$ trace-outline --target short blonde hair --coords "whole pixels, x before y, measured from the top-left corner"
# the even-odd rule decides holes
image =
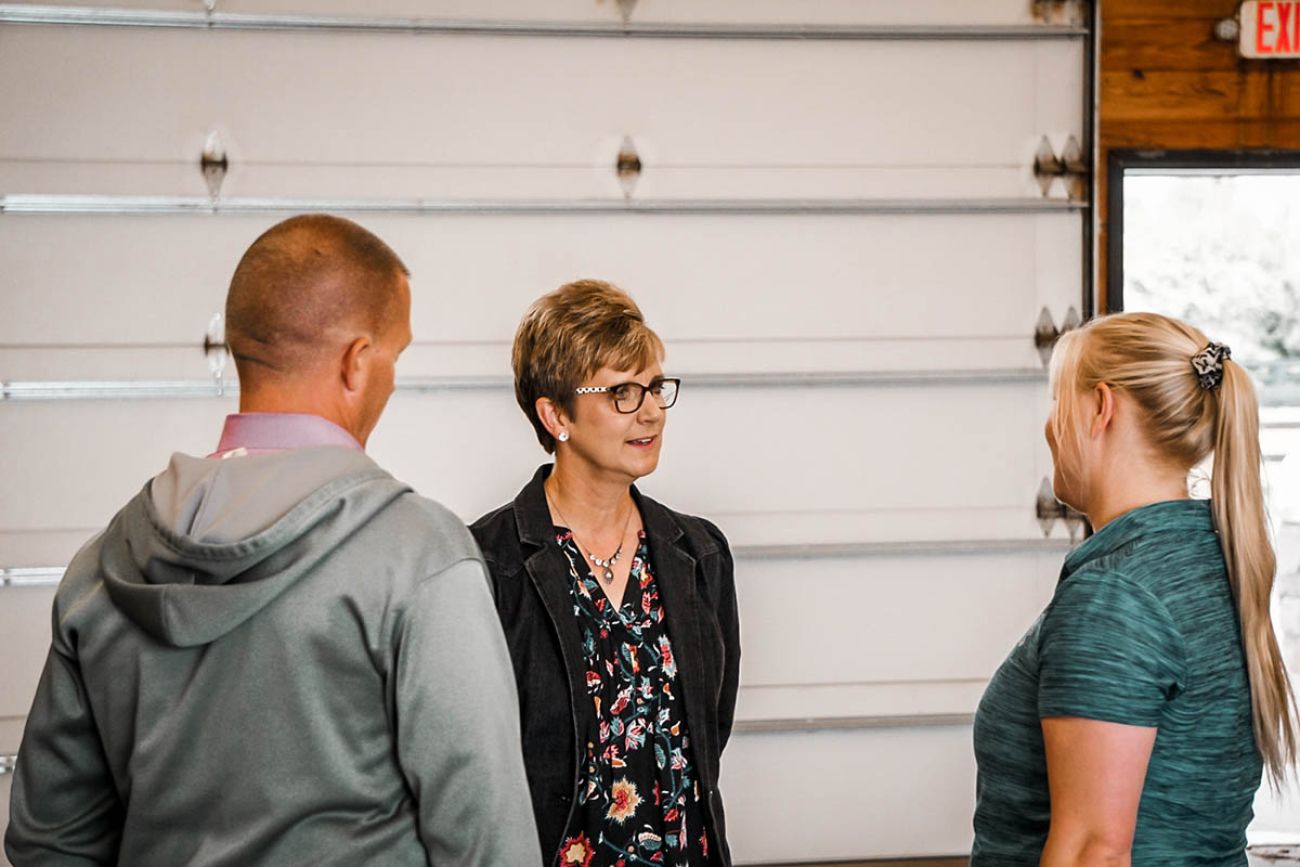
[[[629,295],[609,282],[585,279],[568,283],[536,300],[526,311],[515,334],[512,352],[512,364],[517,401],[536,431],[539,442],[548,453],[553,453],[557,444],[537,414],[536,401],[543,396],[550,399],[571,415],[575,408],[574,388],[602,367],[630,370],[641,370],[663,359],[664,347],[659,337],[648,327],[638,306]]]

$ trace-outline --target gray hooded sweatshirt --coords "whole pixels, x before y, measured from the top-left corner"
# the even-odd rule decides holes
[[[309,865],[538,865],[541,861],[521,756],[514,678],[478,550],[462,523],[447,510],[414,494],[358,451],[326,447],[225,459],[179,456],[77,554],[56,594],[51,648],[24,734],[14,778],[5,850],[15,866],[97,864],[229,867]]]

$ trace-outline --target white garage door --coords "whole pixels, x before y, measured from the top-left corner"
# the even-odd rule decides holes
[[[745,647],[738,733],[723,760],[723,786],[737,861],[761,863],[968,852],[973,794],[969,719],[988,676],[1049,595],[1067,540],[1061,523],[1044,539],[1035,500],[1050,463],[1040,436],[1047,388],[1034,332],[1044,308],[1056,323],[1085,304],[1089,210],[1057,181],[1044,196],[1033,166],[1044,136],[1058,153],[1070,137],[1086,142],[1091,38],[1066,5],[1002,0],[925,0],[892,4],[783,0],[494,0],[219,0],[142,0],[98,7],[0,4],[0,380],[0,754],[13,755],[47,645],[52,584],[75,548],[176,451],[210,452],[236,385],[202,345],[240,252],[271,222],[296,210],[344,211],[386,238],[413,269],[415,342],[399,367],[400,387],[370,447],[378,461],[469,519],[513,496],[542,457],[508,387],[509,341],[521,311],[534,296],[581,275],[612,280],[632,292],[668,345],[667,369],[685,379],[660,471],[642,486],[674,507],[714,518],[735,545]]]

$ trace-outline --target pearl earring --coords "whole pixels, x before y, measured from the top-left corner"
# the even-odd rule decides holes
[[[569,439],[569,433],[566,431],[561,431],[557,438],[559,442],[567,442]]]

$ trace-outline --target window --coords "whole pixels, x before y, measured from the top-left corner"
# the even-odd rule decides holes
[[[1187,320],[1232,349],[1234,359],[1250,369],[1259,391],[1265,474],[1279,560],[1274,618],[1293,679],[1300,689],[1300,153],[1137,153],[1120,151],[1111,155],[1107,293],[1110,310],[1148,310]],[[1291,831],[1299,811],[1264,794],[1256,808],[1260,819],[1252,829],[1252,842],[1270,843],[1273,832]]]

